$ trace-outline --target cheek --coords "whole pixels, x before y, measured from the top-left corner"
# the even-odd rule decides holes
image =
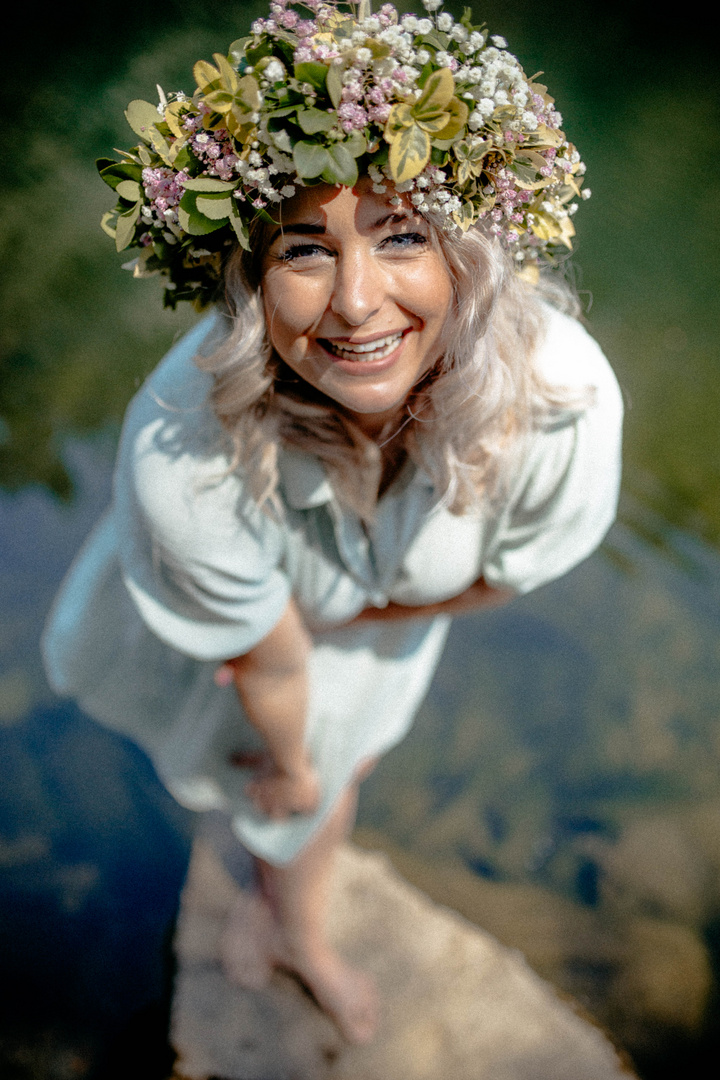
[[[451,278],[443,262],[434,258],[429,264],[419,267],[404,276],[406,294],[413,310],[428,324],[436,325],[443,322],[451,307],[453,300],[453,288]]]
[[[307,333],[322,312],[322,302],[316,284],[297,274],[280,271],[266,274],[262,283],[263,300],[266,323],[271,342],[281,355]]]

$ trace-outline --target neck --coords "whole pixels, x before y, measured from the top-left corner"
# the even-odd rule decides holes
[[[404,428],[411,418],[404,404],[399,408],[376,414],[364,414],[350,413],[351,418],[356,425],[367,437],[381,446],[392,439]]]

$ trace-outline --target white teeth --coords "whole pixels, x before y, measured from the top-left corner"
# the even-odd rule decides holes
[[[364,361],[381,359],[390,354],[397,346],[402,337],[402,331],[379,339],[362,344],[352,344],[348,342],[341,343],[329,341],[331,351],[340,358]]]

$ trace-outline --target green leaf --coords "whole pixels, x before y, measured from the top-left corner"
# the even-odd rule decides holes
[[[178,171],[189,168],[195,160],[188,147],[185,145],[180,147],[176,153],[174,151],[174,145],[171,149],[171,154],[173,161],[173,167]]]
[[[116,188],[117,193],[121,198],[130,202],[135,203],[143,197],[143,192],[138,182],[133,180],[126,179],[119,182]]]
[[[200,177],[186,180],[184,186],[185,191],[205,193],[225,193],[233,191],[238,186],[238,181],[234,181],[228,182],[217,179],[206,177]]]
[[[320,176],[330,165],[330,157],[328,151],[316,143],[302,140],[297,142],[293,148],[293,157],[297,174],[303,178],[312,179]]]
[[[294,64],[294,73],[296,78],[302,83],[308,83],[313,86],[316,90],[320,91],[325,88],[328,71],[328,67],[323,63],[311,61]]]
[[[247,49],[246,54],[246,58],[249,65],[256,66],[261,59],[272,54],[273,50],[269,40],[265,39],[256,47]]]
[[[159,121],[160,117],[155,106],[143,100],[133,100],[128,106],[125,115],[128,122],[133,131],[147,143],[152,143],[152,130]]]
[[[398,133],[390,146],[389,163],[392,179],[397,183],[402,183],[415,177],[421,172],[429,160],[431,146],[429,136],[417,124],[413,124]]]
[[[115,191],[120,183],[125,180],[139,181],[141,178],[142,170],[140,166],[130,163],[116,162],[111,159],[101,158],[97,160],[96,165],[103,181]]]
[[[342,143],[336,143],[326,151],[332,163],[320,174],[327,183],[339,183],[345,186],[352,187],[358,182],[358,168],[356,159],[346,146]]]
[[[246,110],[253,112],[258,110],[261,105],[261,100],[259,84],[253,75],[246,75],[238,80],[236,92],[236,104],[240,102]]]
[[[197,210],[205,216],[213,220],[221,221],[228,218],[232,209],[232,201],[231,197],[218,194],[210,194],[206,195],[198,195],[196,201]]]
[[[213,220],[198,210],[196,205],[197,193],[190,191],[186,191],[178,207],[178,216],[180,225],[189,235],[205,235],[215,231],[222,226],[222,220]]]
[[[326,89],[333,106],[336,110],[340,105],[342,99],[343,83],[342,79],[344,66],[332,63],[328,69],[326,80]]]
[[[134,238],[136,225],[140,212],[140,206],[139,203],[126,213],[118,215],[115,234],[116,250],[120,252],[130,245]]]
[[[228,52],[228,58],[237,65],[241,63],[245,58],[245,53],[246,47],[252,39],[252,37],[246,37],[235,40],[230,46]]]
[[[241,215],[236,201],[233,200],[230,216],[230,223],[241,247],[249,252],[250,249],[249,230],[247,225]]]
[[[311,135],[321,132],[327,132],[337,125],[337,115],[333,112],[327,112],[313,107],[302,110],[298,110],[297,119],[300,126],[305,134]]]
[[[340,145],[344,146],[355,159],[361,156],[367,151],[367,140],[361,131],[354,129]]]

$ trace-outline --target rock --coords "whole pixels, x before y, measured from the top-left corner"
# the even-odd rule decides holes
[[[640,879],[636,888],[622,893],[615,908],[606,899],[603,907],[592,907],[576,903],[536,884],[492,881],[474,875],[456,861],[436,866],[387,843],[380,834],[366,829],[356,834],[363,846],[383,846],[402,875],[438,902],[456,909],[473,923],[483,927],[505,945],[520,950],[535,971],[586,1009],[631,1055],[669,1044],[677,1036],[696,1038],[706,1015],[712,989],[711,961],[698,926],[641,913],[648,896],[660,897],[653,877],[645,890]],[[715,819],[710,807],[701,817],[711,842]],[[685,898],[697,896],[692,882],[684,894],[678,885],[669,895]],[[667,902],[656,905],[666,912],[672,906]]]
[[[176,945],[178,968],[172,1023],[172,1040],[178,1054],[176,1076],[194,1080],[389,1080],[593,1080],[615,1080],[632,1075],[606,1036],[530,969],[520,952],[508,948],[449,909],[437,905],[398,875],[385,856],[345,846],[338,859],[332,906],[331,934],[343,955],[376,977],[384,1007],[379,1035],[369,1047],[349,1047],[305,992],[290,977],[276,973],[268,989],[250,992],[229,986],[218,963],[218,937],[237,887],[208,845],[196,840],[188,883],[183,895]]]

